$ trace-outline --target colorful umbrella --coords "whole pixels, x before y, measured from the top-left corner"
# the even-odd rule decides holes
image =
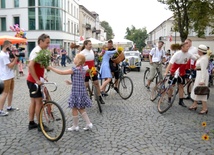
[[[27,41],[27,39],[10,36],[5,36],[7,35],[3,36],[0,36],[0,45],[4,45],[3,44],[5,40],[9,40],[12,44],[22,43],[26,43]]]

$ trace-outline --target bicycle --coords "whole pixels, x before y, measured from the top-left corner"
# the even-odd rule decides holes
[[[98,91],[96,87],[92,81],[92,88],[91,86],[90,88],[90,83],[87,87],[88,94],[91,100],[93,95],[94,97],[94,98],[97,103],[99,112],[102,113],[102,109],[101,104],[99,98]],[[101,74],[97,71],[96,72],[97,72],[97,75]],[[92,78],[90,75],[91,82],[92,80]]]
[[[43,100],[42,98],[43,104],[43,105],[40,111],[39,118],[39,122],[43,122],[41,123],[39,123],[41,130],[43,134],[48,140],[53,141],[58,141],[63,135],[65,131],[65,118],[64,113],[62,109],[59,105],[59,104],[53,101],[52,100],[48,90],[46,86],[45,85],[51,84],[55,86],[55,88],[52,92],[57,90],[57,86],[56,83],[52,82],[44,82],[43,85],[40,86],[42,94]],[[35,92],[31,92],[33,93],[35,93],[38,91],[39,87],[37,84],[35,84],[37,88]],[[49,130],[46,129],[48,128]]]
[[[118,89],[118,93],[122,99],[126,100],[126,99],[130,98],[133,92],[133,84],[132,80],[128,76],[124,76],[124,69],[127,71],[125,71],[126,73],[130,72],[130,69],[128,67],[119,65],[119,68],[117,72],[119,72],[119,77],[118,81],[119,79]],[[107,90],[105,92],[107,93],[110,89],[110,88],[114,89],[114,86],[116,82],[117,81],[113,82],[112,83],[112,79],[109,84],[107,86]],[[102,81],[101,79],[101,83],[102,85]]]
[[[155,78],[155,84],[157,84],[162,78],[162,74],[160,72],[159,67],[157,67],[156,70],[155,76],[150,80],[153,81],[154,81]],[[146,88],[148,81],[149,74],[150,72],[150,68],[148,67],[146,67],[146,69],[144,73],[144,85]],[[158,63],[160,64],[157,66],[160,66],[162,63]]]
[[[155,84],[157,85],[152,89],[150,96],[150,100],[153,101],[154,101],[158,98],[156,97],[160,97],[162,95],[163,91],[166,86],[165,85],[168,81],[168,79],[169,75],[168,75],[161,81],[157,83],[159,84]],[[185,88],[187,86],[186,92],[187,91],[186,93],[184,88],[184,95],[185,96],[189,97],[191,93],[191,92],[194,82],[195,79],[193,78],[194,74],[192,70],[191,70],[189,74],[186,75],[190,78],[189,79],[183,86]],[[178,90],[177,88],[176,94],[177,96]]]
[[[175,73],[175,74],[172,79],[168,79],[168,86],[166,86],[162,93],[158,102],[157,109],[158,107],[158,112],[162,114],[168,110],[172,105],[174,102],[179,91],[178,87],[175,86],[175,84],[173,84],[173,81],[178,79],[178,77],[182,78],[179,75],[179,68],[178,68]],[[194,73],[190,73],[189,78],[189,80],[184,84],[183,85],[184,89],[187,85],[187,88],[188,92],[187,90],[188,95],[190,95],[191,91],[190,91],[192,87],[194,82],[194,78],[192,78],[192,74]],[[171,100],[169,100],[169,96],[170,90],[172,96]],[[185,92],[184,94],[186,94]]]

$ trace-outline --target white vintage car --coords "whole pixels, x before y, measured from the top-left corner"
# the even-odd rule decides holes
[[[135,69],[136,68],[140,73],[141,65],[141,58],[140,54],[142,54],[138,51],[124,51],[125,59],[124,61],[128,63],[129,64],[129,68],[131,69]]]

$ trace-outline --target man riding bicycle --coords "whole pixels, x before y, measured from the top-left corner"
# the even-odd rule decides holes
[[[171,78],[169,79],[172,79],[176,70],[179,68],[179,75],[178,79],[173,81],[173,85],[174,84],[177,82],[178,82],[179,94],[179,105],[186,107],[186,106],[183,101],[183,92],[184,90],[183,85],[185,82],[186,72],[185,74],[186,69],[186,65],[189,59],[191,59],[195,60],[199,57],[196,55],[194,55],[188,52],[189,48],[189,45],[185,42],[181,44],[181,50],[176,52],[172,57],[165,71],[165,77],[168,73],[170,69]],[[171,100],[172,92],[169,92],[169,102],[171,102]]]
[[[156,68],[160,69],[159,70],[161,75],[160,75],[162,79],[162,61],[165,61],[165,52],[162,48],[164,44],[164,42],[160,40],[158,43],[158,47],[152,49],[149,54],[150,67],[150,73],[148,78],[148,82],[146,86],[147,89],[150,90],[150,85],[152,81],[153,77],[154,79]]]

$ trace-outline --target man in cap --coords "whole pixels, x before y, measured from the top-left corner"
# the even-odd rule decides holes
[[[159,68],[161,79],[162,77],[162,62],[165,61],[165,52],[162,48],[164,44],[165,43],[161,40],[159,40],[158,43],[158,47],[153,48],[150,52],[149,55],[149,61],[151,66],[150,67],[150,73],[148,78],[148,82],[146,86],[147,89],[150,90],[150,85],[155,75],[156,69],[157,68]]]

